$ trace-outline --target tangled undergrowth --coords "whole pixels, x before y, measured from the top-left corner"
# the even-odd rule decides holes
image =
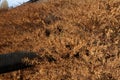
[[[120,80],[120,23],[120,0],[56,0],[51,0],[43,3],[31,3],[22,5],[13,9],[7,10],[9,11],[0,12],[0,53],[6,53],[16,51],[30,51],[38,53],[41,57],[39,60],[38,64],[34,67],[26,69],[10,72],[11,73],[0,74],[0,79],[11,80],[28,80],[26,79],[33,80]]]

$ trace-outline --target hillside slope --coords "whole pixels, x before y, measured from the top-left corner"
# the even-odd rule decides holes
[[[27,3],[18,7],[11,9],[7,11],[0,11],[0,53],[3,54],[16,51],[30,51],[38,53],[41,57],[35,67],[33,67],[21,70],[11,72],[2,74],[0,74],[0,79],[3,80],[120,80],[120,1],[118,0],[62,0],[51,0],[44,3]]]

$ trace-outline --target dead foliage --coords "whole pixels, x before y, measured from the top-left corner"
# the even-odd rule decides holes
[[[11,52],[18,50],[22,50],[22,51],[26,50],[36,52],[42,57],[38,61],[39,63],[34,68],[30,68],[9,73],[0,75],[0,78],[3,79],[10,80],[8,79],[14,80],[18,79],[22,80],[36,80],[40,79],[49,80],[120,80],[120,48],[120,10],[120,0],[49,0],[48,2],[38,3],[31,3],[22,5],[13,9],[11,9],[5,12],[0,13],[0,53],[4,53]]]

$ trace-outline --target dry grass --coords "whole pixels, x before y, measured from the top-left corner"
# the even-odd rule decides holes
[[[33,51],[38,53],[41,57],[38,64],[33,68],[22,70],[0,75],[0,78],[8,80],[10,79],[15,80],[28,80],[26,79],[35,80],[91,80],[119,80],[120,78],[120,41],[120,1],[118,0],[56,0],[50,0],[49,2],[41,3],[37,3],[25,4],[16,8],[7,11],[0,14],[0,53],[4,53],[11,52],[19,50],[26,51]]]

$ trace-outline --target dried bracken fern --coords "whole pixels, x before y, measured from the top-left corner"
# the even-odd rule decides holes
[[[94,80],[106,78],[120,80],[120,63],[119,65],[120,59],[120,54],[119,47],[120,39],[119,41],[120,35],[120,0],[50,0],[45,3],[32,3],[26,4],[16,8],[10,10],[4,13],[0,14],[0,37],[1,35],[0,42],[0,52],[4,53],[9,52],[16,50],[25,50],[37,52],[42,58],[36,62],[39,63],[34,68],[25,70],[21,70],[21,72],[23,79],[32,79],[36,80],[40,79],[49,80],[60,80],[58,79],[69,80],[90,80],[88,79]],[[26,60],[26,62],[33,64],[34,62]],[[17,70],[15,73],[17,74]],[[1,78],[5,78],[4,76]]]

